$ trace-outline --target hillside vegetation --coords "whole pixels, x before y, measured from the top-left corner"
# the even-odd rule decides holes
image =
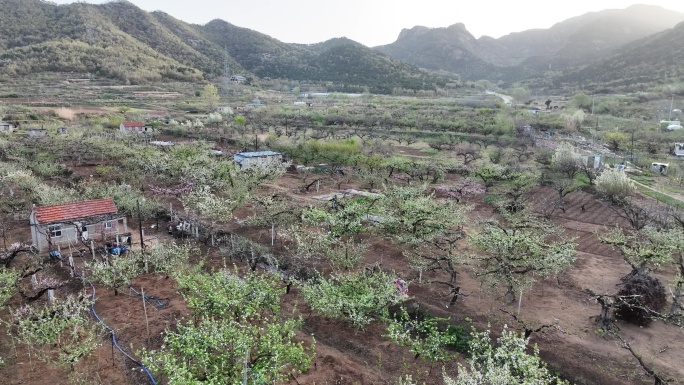
[[[342,40],[330,46],[321,45],[319,51],[292,44],[287,44],[255,31],[238,27],[221,20],[215,20],[203,26],[185,23],[161,12],[148,13],[126,1],[114,1],[99,5],[81,3],[58,5],[37,0],[0,0],[0,7],[4,10],[0,18],[0,74],[12,76],[43,72],[69,72],[114,78],[133,83],[139,83],[174,80],[195,81],[225,75],[224,65],[227,61],[231,74],[323,82],[330,82],[330,90],[389,93],[396,87],[415,90],[433,89],[448,82],[448,78],[427,73],[415,67],[387,57],[362,45],[349,40]]]

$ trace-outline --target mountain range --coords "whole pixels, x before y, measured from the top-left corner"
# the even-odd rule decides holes
[[[589,13],[560,22],[548,29],[538,29],[509,34],[497,39],[485,36],[476,39],[461,22],[445,28],[414,27],[402,30],[394,43],[372,48],[345,38],[338,38],[315,44],[295,44],[285,43],[264,34],[217,19],[203,25],[189,24],[162,12],[146,12],[129,2],[121,0],[98,5],[79,3],[59,5],[39,0],[0,0],[0,76],[18,76],[45,71],[87,73],[138,83],[172,80],[200,81],[228,74],[238,74],[251,78],[280,78],[325,84],[332,91],[391,93],[394,89],[427,90],[441,87],[455,79],[513,82],[528,78],[528,83],[541,87],[599,84],[617,85],[682,80],[681,62],[684,58],[682,39],[684,30],[684,14],[646,5]]]
[[[605,59],[617,54],[622,54],[625,60],[624,51],[641,51],[645,48],[654,53],[653,41],[640,40],[665,31],[676,34],[671,28],[684,21],[684,14],[655,6],[635,5],[624,9],[614,9],[588,13],[559,22],[548,29],[534,29],[507,35],[497,39],[486,36],[477,39],[468,32],[464,24],[460,23],[444,28],[428,28],[419,26],[403,30],[394,43],[374,48],[391,56],[426,69],[450,71],[469,79],[510,80],[547,71],[557,71],[586,65],[600,59]],[[592,72],[591,68],[586,71],[575,72],[583,74]],[[669,47],[654,47],[658,50],[667,50]],[[634,60],[626,60],[630,65]]]

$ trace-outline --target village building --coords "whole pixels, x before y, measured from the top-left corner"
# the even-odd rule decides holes
[[[15,128],[15,127],[12,123],[4,122],[0,122],[0,132],[13,132]]]
[[[255,166],[266,166],[271,165],[278,164],[282,163],[282,154],[277,152],[269,151],[262,151],[258,152],[245,152],[234,154],[234,162],[238,164],[243,168]]]
[[[28,128],[30,129],[26,129],[26,132],[29,137],[43,137],[47,135],[47,129],[41,128]]]
[[[680,157],[684,156],[684,143],[675,143],[674,148],[674,155],[678,157]]]
[[[668,170],[669,166],[669,163],[652,162],[651,165],[651,171],[654,172],[659,173],[662,175],[667,175]]]
[[[146,133],[144,132],[152,131],[152,127],[146,126],[143,122],[133,121],[126,121],[120,124],[120,131],[123,132]]]
[[[582,155],[582,164],[586,167],[592,168],[598,171],[601,167],[601,155],[599,154],[584,154],[586,155]]]
[[[170,141],[150,141],[149,144],[155,146],[159,147],[166,148],[173,146],[174,146],[174,143]]]
[[[126,216],[118,213],[116,206],[111,198],[98,199],[64,204],[34,207],[29,218],[32,238],[32,245],[39,250],[43,250],[51,244],[55,247],[58,245],[64,247],[79,244],[92,238],[100,240],[115,239],[118,234],[128,233]]]

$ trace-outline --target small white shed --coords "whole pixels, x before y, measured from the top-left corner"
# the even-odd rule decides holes
[[[599,154],[587,154],[582,156],[582,162],[585,167],[591,167],[596,170],[600,168],[601,166],[601,155]]]
[[[15,128],[14,124],[6,122],[1,122],[0,120],[0,132],[13,132]]]
[[[684,143],[675,143],[674,150],[674,155],[679,157],[684,156]]]
[[[667,173],[669,165],[668,163],[664,163],[655,162],[651,163],[651,171],[659,173],[663,175],[667,175]]]

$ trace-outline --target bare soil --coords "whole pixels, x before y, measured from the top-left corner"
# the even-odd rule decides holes
[[[566,197],[565,212],[557,211],[552,218],[578,243],[578,258],[572,269],[558,278],[540,280],[529,290],[523,293],[519,317],[531,330],[543,325],[555,325],[531,336],[531,342],[538,345],[543,358],[564,377],[577,384],[635,385],[652,383],[633,357],[615,340],[599,333],[593,319],[601,309],[583,290],[588,288],[600,293],[616,293],[618,280],[631,270],[617,252],[599,242],[596,233],[604,230],[605,226],[624,225],[611,209],[587,193],[577,192]],[[420,383],[441,384],[441,364],[431,365],[385,339],[382,325],[374,323],[365,330],[354,330],[343,322],[313,315],[297,296],[296,286],[285,298],[285,306],[297,308],[304,318],[304,326],[298,338],[309,343],[316,338],[316,357],[310,371],[291,379],[291,384],[394,384],[401,375],[410,374]],[[467,327],[469,318],[477,329],[489,328],[497,334],[506,323],[511,329],[522,330],[522,325],[504,312],[517,314],[517,302],[508,302],[501,293],[482,286],[467,266],[462,267],[458,278],[463,294],[455,307],[447,307],[450,298],[445,288],[426,283],[443,277],[435,273],[424,274],[420,285],[417,276],[408,266],[399,249],[386,239],[373,237],[363,265],[378,264],[412,281],[410,288],[411,301],[436,316],[447,317]],[[113,291],[98,287],[95,308],[100,316],[116,333],[120,345],[133,354],[144,347],[159,348],[164,330],[189,317],[189,312],[172,279],[159,275],[143,275],[133,281],[132,288],[159,298],[168,305],[158,309],[148,303],[146,317],[141,298],[127,289],[116,296]],[[673,378],[672,384],[684,384],[684,330],[656,322],[645,328],[618,322],[622,335],[645,360],[659,372]],[[112,349],[110,339],[105,335],[97,352],[77,369],[90,377],[83,383],[120,384],[144,384],[149,382],[131,361]],[[68,369],[49,366],[28,357],[26,349],[18,348],[15,356],[0,371],[3,384],[57,385],[75,383],[68,378]],[[313,196],[335,191],[337,186],[326,184],[318,192],[302,193],[299,189],[301,182],[297,175],[288,174],[277,183],[264,186],[265,191],[282,193],[303,204],[311,204]],[[0,357],[8,357],[14,352],[4,324],[0,328]],[[493,215],[490,207],[474,198],[473,220]],[[237,231],[254,239],[267,239],[267,230],[235,227]],[[540,202],[556,193],[549,189],[537,188],[530,196],[531,202]],[[77,281],[57,292],[58,297],[81,292],[84,288]],[[217,250],[204,248],[208,252],[210,265],[222,266]],[[456,376],[459,359],[444,364],[447,373]],[[364,187],[345,183],[341,189]],[[15,298],[9,305],[16,306],[20,298]]]

